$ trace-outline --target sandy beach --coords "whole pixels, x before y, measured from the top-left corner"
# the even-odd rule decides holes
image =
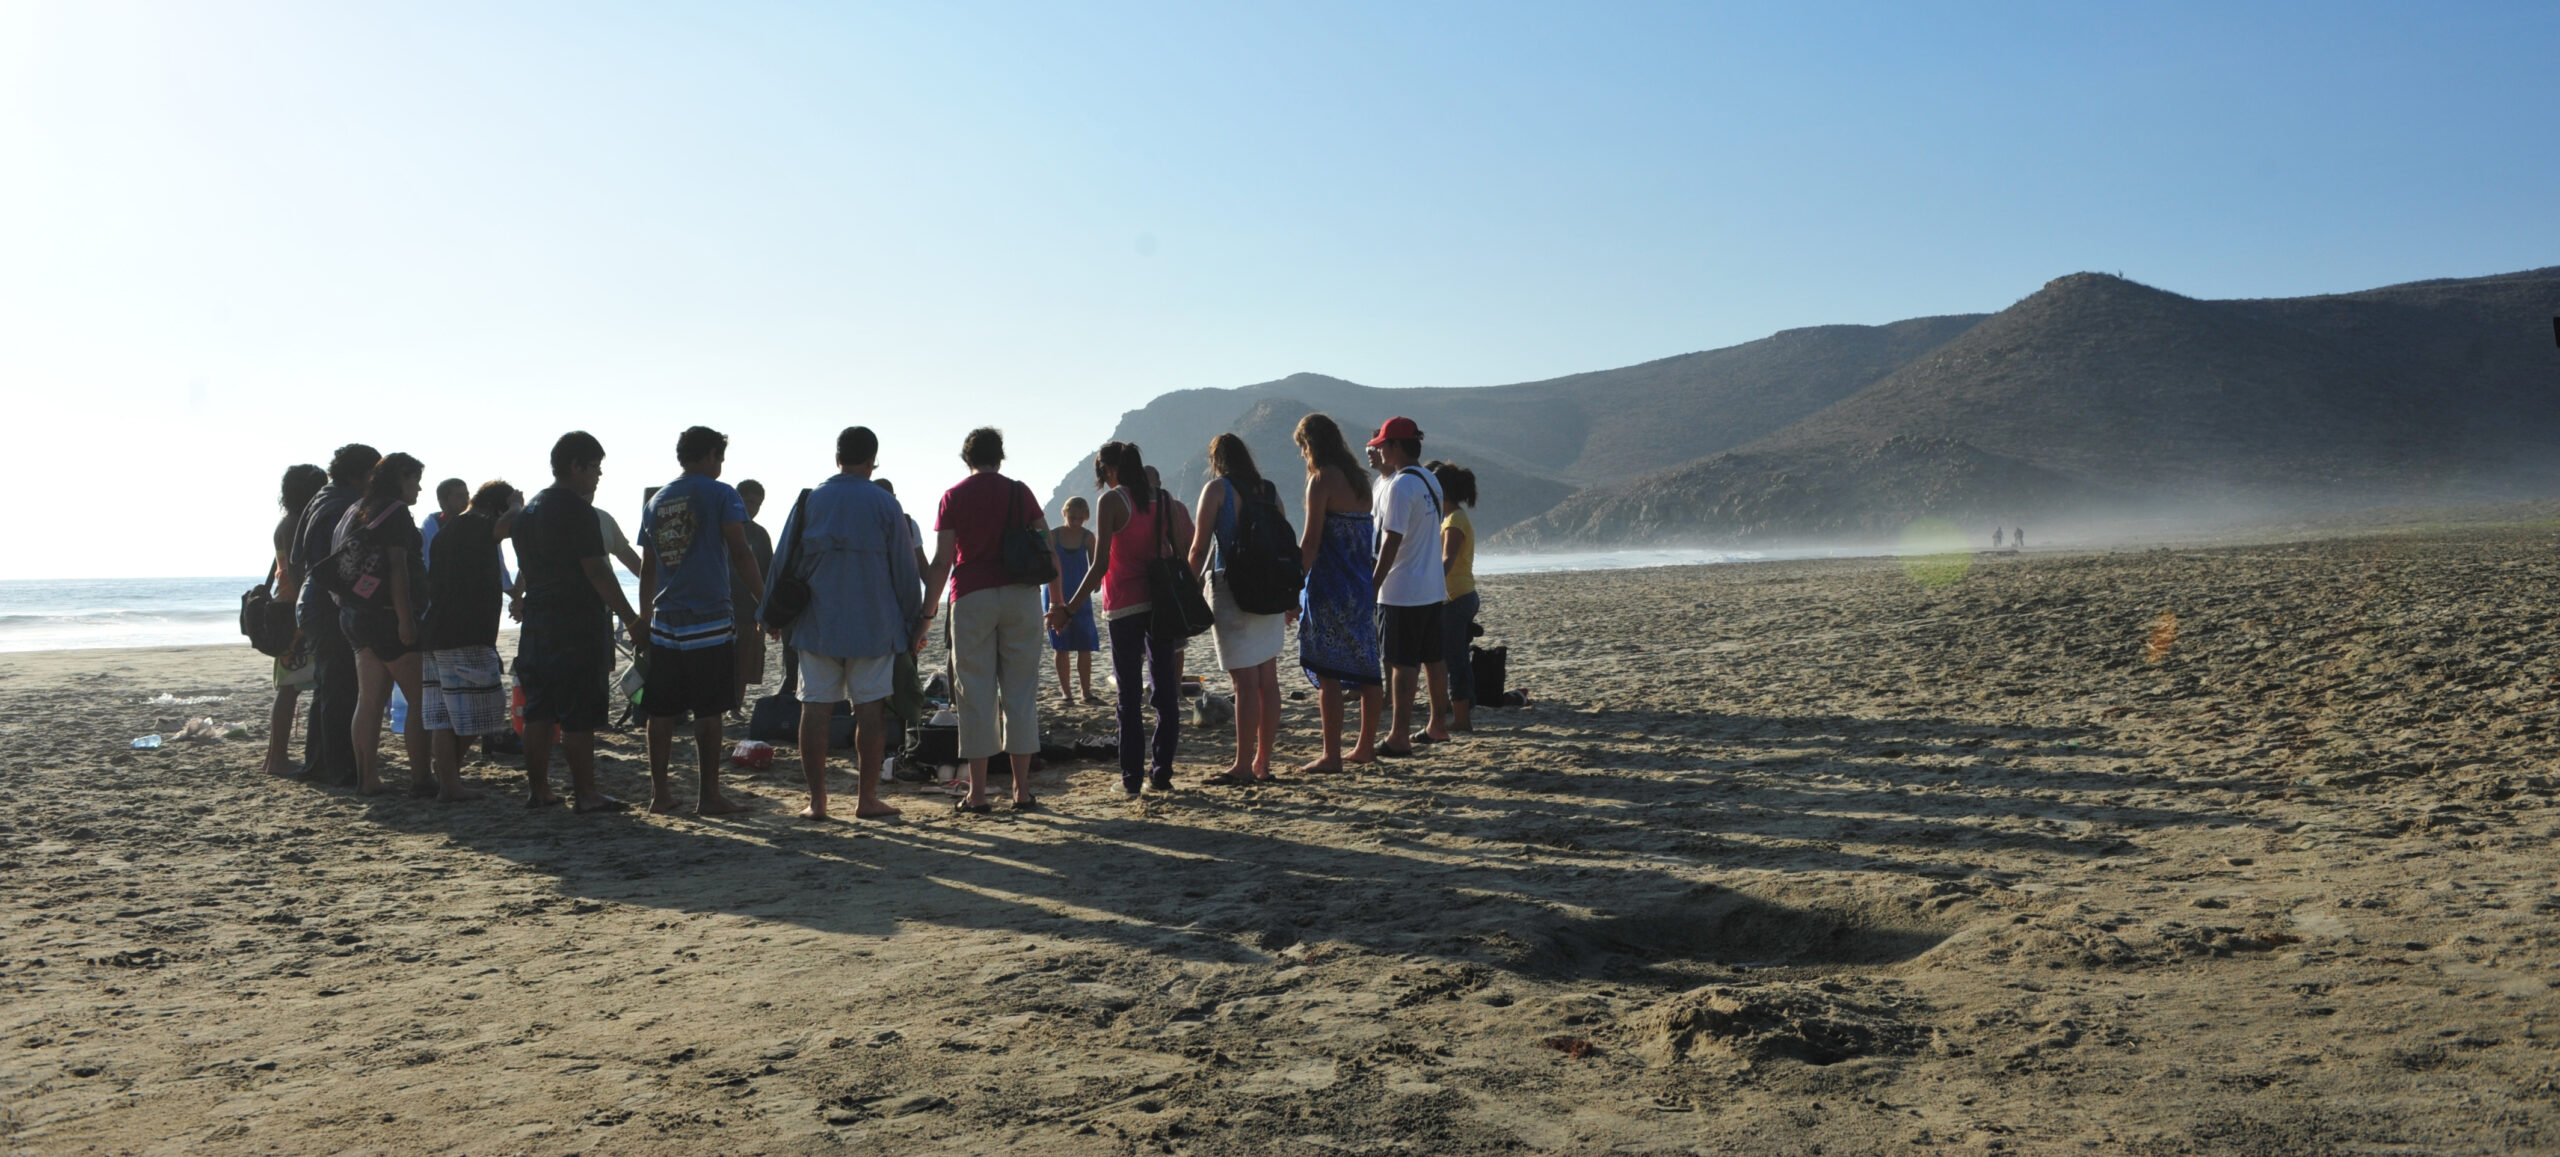
[[[1477,733],[1421,758],[1258,789],[1197,788],[1131,805],[1106,767],[1065,764],[1039,776],[1046,813],[964,818],[902,786],[898,822],[797,822],[796,759],[739,780],[756,813],[726,820],[525,810],[516,767],[470,763],[489,800],[453,806],[312,787],[261,775],[267,662],[244,647],[0,654],[0,1153],[581,1153],[2503,1153],[2560,1151],[2555,718],[2560,540],[2536,526],[2192,550],[1970,557],[1953,569],[1854,559],[1488,578],[1484,621],[1537,707],[1480,713]],[[199,713],[248,724],[252,738],[127,750]],[[606,743],[606,790],[646,799],[637,733]],[[1232,735],[1223,725],[1185,734],[1185,785],[1223,766]],[[1286,753],[1312,754],[1310,697],[1288,704]],[[1056,716],[1059,734],[1107,734],[1105,708]]]

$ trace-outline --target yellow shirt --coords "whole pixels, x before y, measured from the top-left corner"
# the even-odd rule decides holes
[[[1455,564],[1446,573],[1447,597],[1453,600],[1475,592],[1476,588],[1473,565],[1476,543],[1476,536],[1465,507],[1453,507],[1441,522],[1444,532],[1454,528],[1464,535],[1463,541],[1456,554]]]

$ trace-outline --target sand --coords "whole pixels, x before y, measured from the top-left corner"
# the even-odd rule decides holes
[[[743,781],[757,812],[739,820],[525,811],[512,767],[468,766],[499,798],[462,805],[358,797],[262,776],[256,738],[129,752],[125,741],[205,712],[264,731],[264,662],[242,648],[0,655],[0,1151],[35,1153],[2226,1153],[2498,1153],[2558,1150],[2554,714],[2555,540],[2549,529],[2505,529],[2204,550],[1970,558],[1961,576],[1871,559],[1491,579],[1485,620],[1539,706],[1481,715],[1477,734],[1415,761],[1255,790],[1196,788],[1130,805],[1104,767],[1044,771],[1045,815],[957,817],[914,794],[900,822],[798,823],[792,758]],[[633,735],[608,743],[608,789],[646,796]],[[1186,736],[1184,780],[1217,770],[1227,733]],[[1287,748],[1308,751],[1312,703],[1291,702]],[[194,709],[147,705],[161,693],[231,697]]]

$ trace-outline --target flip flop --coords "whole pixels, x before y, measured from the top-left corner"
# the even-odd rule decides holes
[[[1199,782],[1205,785],[1232,786],[1245,786],[1264,781],[1256,779],[1248,775],[1242,775],[1232,772],[1225,772],[1206,777]]]
[[[1416,753],[1411,746],[1400,749],[1392,748],[1382,745],[1373,749],[1375,756],[1384,759],[1397,759],[1413,757]]]
[[[1416,745],[1441,744],[1452,742],[1450,738],[1436,738],[1426,735],[1414,736],[1411,742]]]
[[[957,800],[954,804],[955,814],[983,815],[991,813],[993,809],[992,804],[984,803],[973,805],[964,800]]]
[[[1041,805],[1036,796],[1016,799],[1012,805],[1011,810],[1015,812],[1036,811],[1041,809]]]

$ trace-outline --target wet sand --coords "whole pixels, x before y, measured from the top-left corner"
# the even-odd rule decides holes
[[[901,794],[895,823],[797,822],[796,760],[738,780],[755,813],[731,820],[526,811],[515,767],[468,764],[493,799],[453,806],[312,787],[262,776],[266,661],[240,647],[0,655],[0,1153],[1868,1153],[2496,1153],[2554,1151],[2560,872],[2552,864],[2558,541],[2534,527],[2179,551],[1973,557],[1960,578],[1883,559],[1492,578],[1484,620],[1538,707],[1480,713],[1477,734],[1418,759],[1254,790],[1194,787],[1231,749],[1223,726],[1185,735],[1182,792],[1131,805],[1108,768],[1067,764],[1039,776],[1046,813],[955,818],[942,797]],[[208,712],[254,737],[133,752],[126,740]],[[636,732],[607,743],[607,790],[647,798]],[[1289,703],[1286,752],[1312,748],[1312,700]],[[1062,716],[1060,731],[1107,732],[1101,708]],[[160,693],[230,696],[199,708],[149,705]]]

